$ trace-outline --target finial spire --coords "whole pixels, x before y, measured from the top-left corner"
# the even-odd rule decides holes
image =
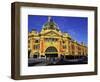
[[[51,16],[48,16],[48,22],[52,21],[51,20]]]

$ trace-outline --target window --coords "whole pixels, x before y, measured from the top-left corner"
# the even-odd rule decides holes
[[[39,40],[35,40],[35,43],[39,43]]]
[[[51,42],[55,42],[59,39],[53,38],[45,38],[45,41],[49,42],[53,41]]]
[[[28,43],[30,43],[30,40],[28,40]]]
[[[62,41],[64,45],[65,42],[66,41]]]
[[[34,45],[33,48],[34,49],[36,50],[40,48],[40,46],[38,45]]]
[[[63,45],[63,49],[66,49],[66,45]]]
[[[76,46],[72,45],[72,49],[75,49],[75,47]]]
[[[78,46],[78,50],[81,50],[80,46],[79,48]]]

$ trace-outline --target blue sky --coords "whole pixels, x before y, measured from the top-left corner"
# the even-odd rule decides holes
[[[84,42],[87,46],[88,42],[87,44],[88,40],[87,42],[88,36],[87,37],[88,31],[88,18],[86,17],[69,17],[65,16],[67,17],[55,16],[51,16],[54,22],[58,25],[60,30],[63,32],[67,32],[72,38],[80,43],[80,42]],[[48,20],[48,16],[44,16],[32,15],[28,15],[28,32],[31,32],[33,28],[34,29],[36,29],[39,33],[41,31],[42,27]]]

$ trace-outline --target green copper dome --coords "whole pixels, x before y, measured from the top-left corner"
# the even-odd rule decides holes
[[[50,16],[49,18],[48,16],[48,20],[43,26],[43,30],[52,29],[50,30],[55,30],[59,31],[59,27],[57,25]]]

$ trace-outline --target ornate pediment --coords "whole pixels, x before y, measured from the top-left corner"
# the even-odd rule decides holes
[[[48,36],[56,36],[54,37],[62,36],[60,34],[53,31],[50,31],[46,33],[43,35]]]

